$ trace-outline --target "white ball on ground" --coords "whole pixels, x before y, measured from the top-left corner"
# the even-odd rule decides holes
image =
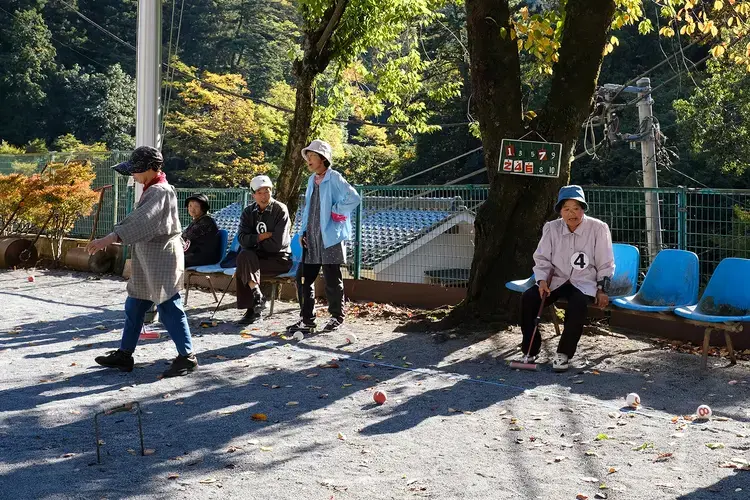
[[[304,339],[304,335],[301,331],[297,331],[294,333],[292,338],[297,341],[300,341]]]
[[[636,393],[629,393],[626,397],[626,402],[627,406],[634,408],[636,408],[641,404],[641,400],[639,395]]]
[[[345,339],[348,344],[353,344],[357,342],[358,340],[358,338],[352,333],[346,335]]]
[[[707,419],[711,417],[712,416],[712,412],[711,408],[707,405],[701,405],[697,408],[696,413],[699,419]]]

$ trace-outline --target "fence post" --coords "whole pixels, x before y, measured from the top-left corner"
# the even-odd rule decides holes
[[[361,185],[357,185],[355,188],[360,196],[360,203],[357,205],[356,212],[355,241],[354,256],[354,270],[353,274],[355,280],[360,280],[362,259],[362,226],[363,204],[364,201],[363,196],[363,190]]]
[[[242,207],[243,209],[248,206],[249,202],[249,193],[248,189],[244,188],[242,188]]]
[[[118,223],[119,195],[119,184],[117,174],[115,174],[112,191],[113,195],[113,226]]]
[[[681,186],[678,196],[678,249],[683,250],[687,250],[687,235],[688,231],[687,224],[687,189]]]

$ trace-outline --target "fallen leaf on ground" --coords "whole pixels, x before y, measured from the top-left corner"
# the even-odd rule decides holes
[[[725,448],[725,447],[724,443],[706,443],[705,445],[710,449],[714,450],[715,449],[721,449]]]
[[[286,403],[286,406],[295,406],[299,405],[299,402],[295,401],[290,401]]]
[[[267,421],[267,415],[262,413],[256,413],[251,416],[252,420],[261,421]]]
[[[74,454],[76,453],[65,453],[65,454],[60,457],[63,458],[70,458],[76,455]]]
[[[594,440],[597,441],[607,440],[612,439],[612,438],[605,433],[601,433],[597,435]]]
[[[576,500],[587,500],[588,498],[588,496],[579,493],[579,494],[576,495]]]
[[[352,386],[354,384],[345,383],[347,384],[343,384],[342,387],[343,388],[347,388]]]
[[[586,456],[593,456],[598,457],[598,455],[595,451],[591,450],[587,450],[585,453]]]
[[[204,484],[209,484],[217,482],[218,480],[214,478],[207,478],[200,480],[199,483]]]
[[[279,385],[273,385],[272,384],[271,389],[278,389],[282,387]]]
[[[70,410],[71,415],[72,414],[79,415],[81,414],[81,411],[77,410]]]
[[[167,478],[167,479],[171,480],[175,480],[175,479],[179,478],[179,474],[175,473],[170,473]]]
[[[95,328],[99,330],[107,330],[107,327],[104,325],[97,325]]]
[[[632,448],[633,451],[642,451],[647,449],[648,448],[654,448],[654,447],[653,443],[645,442],[642,445]]]
[[[271,447],[261,446],[259,449],[264,452],[269,452],[273,450],[273,448]]]
[[[342,440],[346,440],[346,436],[340,432],[339,432],[337,436],[338,439],[344,441]]]
[[[136,455],[136,451],[133,449],[127,449],[126,451],[130,454],[135,456]]]
[[[169,393],[167,393],[162,396],[163,399],[167,399],[171,397],[171,394]]]
[[[372,376],[367,374],[361,374],[356,377],[357,380],[363,381],[372,379]]]
[[[618,471],[617,470],[615,467],[610,467],[608,470],[608,474],[612,474]]]
[[[654,459],[654,462],[664,462],[669,460],[673,458],[673,453],[663,453],[658,455],[656,459]]]
[[[239,450],[241,450],[241,448],[235,446],[231,446],[227,449],[227,453],[233,453]]]
[[[215,355],[210,357],[213,358],[220,360],[225,360],[229,359],[225,356],[221,355]]]
[[[254,337],[251,334],[247,333],[241,333],[241,338],[250,339]]]
[[[156,452],[155,451],[154,449],[145,449],[144,451],[144,455],[147,456],[152,455]]]
[[[320,374],[316,373],[310,373],[305,376],[308,378],[313,378],[318,376]]]
[[[332,362],[328,362],[330,363],[327,363],[319,365],[319,368],[323,369],[332,368],[340,368],[340,366],[338,363]]]

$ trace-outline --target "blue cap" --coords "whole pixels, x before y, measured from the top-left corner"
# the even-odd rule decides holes
[[[588,211],[588,205],[585,199],[584,191],[581,186],[575,185],[568,185],[562,187],[559,192],[558,200],[555,206],[555,211],[559,214],[565,201],[568,200],[574,200],[580,202],[584,211]]]

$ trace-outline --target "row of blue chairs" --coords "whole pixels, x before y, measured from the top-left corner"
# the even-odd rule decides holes
[[[641,286],[636,293],[640,252],[632,245],[614,244],[615,274],[612,280],[611,303],[616,307],[640,313],[674,313],[690,323],[705,327],[704,335],[702,369],[706,369],[711,331],[723,329],[731,361],[736,364],[730,333],[742,331],[742,323],[750,321],[750,260],[738,258],[727,258],[720,261],[699,300],[700,277],[698,256],[690,251],[666,249],[657,254]],[[505,287],[514,291],[523,292],[535,284],[535,276],[528,279],[508,282]]]
[[[211,275],[226,275],[232,277],[223,291],[222,300],[236,274],[236,267],[226,268],[221,267],[221,263],[230,252],[240,252],[239,234],[235,235],[231,244],[227,246],[228,238],[228,232],[223,229],[219,231],[222,253],[221,257],[216,264],[189,267],[186,269],[185,288],[185,305],[187,305],[192,278],[201,277],[206,279],[216,302],[220,302],[216,295],[211,279]],[[292,239],[291,246],[293,265],[289,272],[273,277],[264,277],[264,281],[270,283],[272,287],[270,308],[269,315],[273,315],[278,286],[294,281],[300,263],[302,259],[302,248],[300,236],[296,234]]]

